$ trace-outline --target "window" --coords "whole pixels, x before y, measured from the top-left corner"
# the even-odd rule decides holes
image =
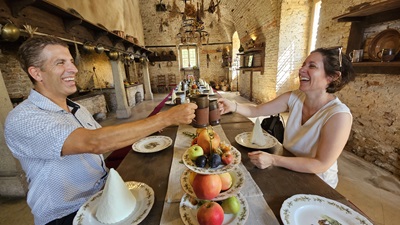
[[[183,46],[180,46],[181,65],[182,68],[189,68],[198,67],[198,65],[197,58],[198,60],[197,53],[197,46],[195,45],[187,45]]]
[[[314,5],[312,19],[311,36],[309,46],[309,52],[310,52],[315,49],[317,37],[317,32],[319,23],[319,19],[321,6],[321,0],[314,0]]]

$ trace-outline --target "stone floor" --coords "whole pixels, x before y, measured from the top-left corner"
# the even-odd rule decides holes
[[[375,225],[396,225],[400,224],[400,181],[392,175],[384,170],[363,160],[351,153],[347,152],[343,152],[338,160],[339,168],[339,183],[337,189],[341,194],[345,196],[373,220]],[[33,225],[33,217],[30,212],[30,208],[26,205],[26,199],[22,198],[17,199],[11,198],[0,197],[0,225]],[[132,117],[128,119],[116,119],[114,114],[109,113],[108,118],[100,123],[104,126],[108,126],[114,124],[118,124],[147,117],[154,108],[167,94],[154,94],[154,100],[149,101],[145,101],[132,108]],[[221,93],[225,98],[234,99],[238,102],[249,102],[235,93],[228,93]]]

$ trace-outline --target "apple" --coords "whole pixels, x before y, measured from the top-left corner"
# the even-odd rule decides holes
[[[191,147],[192,145],[196,145],[197,143],[197,139],[199,138],[195,137],[192,141],[191,143]]]
[[[223,209],[225,214],[237,214],[240,210],[240,206],[241,206],[239,201],[236,196],[232,196],[224,200],[223,201],[221,205]]]
[[[194,186],[193,185],[193,181],[195,177],[197,174],[196,172],[192,171],[190,171],[189,177],[189,181],[190,185]]]
[[[207,128],[199,133],[198,137],[197,144],[203,148],[204,154],[209,155],[210,155],[211,151],[211,150],[215,152],[216,152],[220,144],[220,140],[221,142],[219,135],[211,128]]]
[[[219,175],[221,180],[222,188],[221,186],[221,191],[225,191],[229,189],[232,185],[233,182],[231,174],[228,172],[220,174]]]
[[[212,202],[207,202],[201,205],[198,210],[197,213],[197,219],[199,224],[202,225],[220,225],[223,223],[224,217],[224,211],[222,207],[218,203],[214,202],[210,201]]]
[[[216,174],[206,175],[200,174],[198,174],[194,177],[192,185],[194,193],[195,193],[197,198],[205,200],[210,200],[218,196],[221,191],[222,184],[220,176]]]
[[[221,159],[224,164],[227,165],[231,164],[234,159],[234,158],[231,152],[226,152],[222,154]]]
[[[231,146],[223,141],[220,143],[220,148],[222,151],[223,152],[229,152],[231,150]]]
[[[204,153],[203,148],[196,144],[197,145],[192,145],[194,146],[189,147],[188,151],[187,155],[188,154],[191,160],[196,160],[197,157],[203,155]]]

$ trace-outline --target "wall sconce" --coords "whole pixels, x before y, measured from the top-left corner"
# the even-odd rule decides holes
[[[250,39],[246,44],[246,47],[249,48],[254,48],[255,46],[255,40],[254,39]]]

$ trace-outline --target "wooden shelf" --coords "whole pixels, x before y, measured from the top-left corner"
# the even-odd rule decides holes
[[[399,74],[400,65],[400,61],[384,62],[365,61],[367,62],[363,62],[353,63],[353,66],[356,73],[380,74]]]
[[[260,71],[262,75],[263,73],[264,75],[264,60],[265,56],[264,51],[264,43],[261,44],[262,48],[252,48],[248,49],[243,52],[237,54],[237,55],[241,55],[241,67],[238,68],[238,70],[247,71]],[[251,64],[253,66],[248,66]],[[248,61],[252,60],[251,61],[251,62]]]
[[[365,29],[373,24],[396,20],[400,19],[400,0],[389,0],[372,5],[368,3],[360,5],[355,9],[350,12],[333,18],[339,22],[352,22],[349,36],[346,51],[347,55],[354,50],[361,49],[365,49],[364,42],[365,44],[364,35]],[[368,61],[356,63],[353,63],[356,72],[371,73],[399,74],[400,63],[397,59],[393,62],[382,62]]]
[[[142,53],[149,54],[153,52],[132,42],[109,31],[103,26],[99,24],[94,24],[86,20],[77,12],[73,10],[68,11],[63,9],[58,6],[46,1],[40,0],[25,0],[21,1],[9,0],[5,0],[10,9],[12,15],[16,18],[20,17],[20,11],[29,6],[31,6],[38,9],[49,13],[61,18],[64,24],[64,29],[68,34],[74,26],[81,26],[92,32],[95,41],[106,35],[114,46],[119,43],[122,43],[126,49],[132,47],[134,51],[139,51]]]
[[[400,5],[400,1],[398,0],[391,0],[383,2],[377,4],[371,5],[369,3],[362,5],[359,6],[359,8],[353,11],[333,18],[334,20],[338,20],[340,22],[350,22],[363,21],[367,20],[369,16],[374,15],[381,14],[382,19],[385,19],[386,21],[391,20],[395,20],[393,19],[387,19],[388,15],[395,18],[400,18],[400,12],[399,14]]]

